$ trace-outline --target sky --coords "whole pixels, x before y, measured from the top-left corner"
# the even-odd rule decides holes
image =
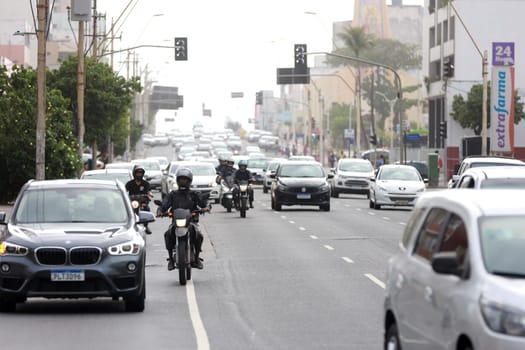
[[[259,1],[237,0],[188,0],[184,1],[164,0],[97,0],[98,11],[106,14],[109,29],[112,19],[116,21],[127,5],[131,4],[116,26],[119,30],[115,35],[122,38],[114,43],[115,50],[142,45],[173,46],[174,37],[188,37],[188,61],[174,61],[174,49],[156,48],[137,48],[138,70],[144,80],[146,70],[154,85],[178,86],[180,94],[184,96],[184,107],[177,111],[176,124],[183,125],[182,129],[189,129],[195,120],[201,121],[211,129],[222,128],[226,118],[240,122],[245,129],[253,129],[247,120],[254,117],[255,91],[272,90],[276,96],[280,87],[276,84],[276,68],[293,67],[293,44],[307,44],[308,51],[330,51],[332,44],[332,22],[351,20],[353,16],[354,0],[269,0]],[[115,69],[125,76],[128,72],[124,62],[127,56],[123,53],[114,57]],[[174,111],[160,111],[158,120],[163,121],[165,116],[174,117]],[[212,111],[212,117],[202,117],[202,104]],[[423,5],[423,0],[404,0],[405,5]],[[231,92],[243,92],[244,98],[231,98]]]

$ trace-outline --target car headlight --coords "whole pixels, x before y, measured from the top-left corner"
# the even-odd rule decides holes
[[[424,192],[425,191],[425,187],[422,187],[416,190],[418,191],[415,192]]]
[[[492,301],[482,296],[480,299],[480,306],[483,317],[488,327],[492,330],[496,332],[513,336],[525,336],[525,312],[514,309],[513,310],[498,302]]]
[[[384,192],[388,192],[388,191],[385,187],[381,186],[377,186],[377,189],[380,191]]]
[[[178,186],[176,182],[173,182],[172,185],[172,189],[176,191],[177,189],[178,191]]]
[[[280,183],[277,187],[278,190],[281,191],[286,191],[287,189],[287,187],[281,184]]]
[[[28,254],[28,248],[23,246],[3,241],[1,242],[0,243],[0,256],[24,256]]]
[[[129,241],[131,242],[127,242],[112,246],[108,248],[108,251],[110,255],[138,255],[141,249],[141,245],[138,243],[134,241]]]
[[[330,190],[330,186],[326,184],[320,186],[320,191],[328,191]]]
[[[215,187],[216,185],[216,183],[215,182],[211,182],[206,185],[209,187]]]

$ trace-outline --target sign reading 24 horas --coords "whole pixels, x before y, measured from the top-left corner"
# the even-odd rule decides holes
[[[492,66],[514,66],[514,55],[515,51],[514,42],[493,42],[492,49]]]

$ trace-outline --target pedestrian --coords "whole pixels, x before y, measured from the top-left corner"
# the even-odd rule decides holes
[[[335,163],[336,159],[335,153],[332,150],[329,155],[329,158],[330,168],[334,168]]]
[[[437,150],[435,150],[435,152],[438,156],[438,167],[440,171],[443,167],[443,160],[441,156],[439,155],[439,151]]]
[[[378,169],[383,165],[385,164],[385,160],[383,155],[381,154],[377,160],[376,163],[376,169]]]
[[[297,149],[295,144],[293,144],[292,147],[292,155],[296,155],[297,153]]]

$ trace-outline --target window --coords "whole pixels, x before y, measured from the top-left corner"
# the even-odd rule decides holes
[[[439,45],[441,44],[442,32],[442,23],[438,23],[436,34],[437,34],[436,40],[436,44]]]
[[[433,255],[437,251],[439,239],[438,241],[439,236],[444,229],[448,215],[446,210],[439,208],[432,208],[430,211],[421,229],[418,234],[418,240],[415,247],[414,254],[418,255],[426,260],[430,261]]]
[[[468,175],[467,175],[463,177],[457,187],[460,188],[474,188],[475,184],[475,181],[473,177]]]
[[[436,0],[429,0],[429,14],[434,13],[436,5]]]
[[[435,40],[435,27],[430,27],[429,30],[429,47],[431,48],[435,46],[436,45]]]
[[[450,17],[449,30],[449,39],[452,40],[455,38],[455,17]]]
[[[415,209],[407,223],[404,232],[402,239],[402,245],[406,248],[407,248],[412,236],[413,236],[416,229],[416,225],[420,220],[421,216],[426,210],[426,208],[422,207],[418,207],[420,208]]]
[[[445,20],[443,23],[443,42],[445,42],[449,40],[448,35],[448,20]]]
[[[458,215],[452,214],[449,221],[447,226],[445,232],[441,246],[439,250],[441,252],[456,252],[460,266],[462,266],[464,262],[466,253],[468,249],[468,240],[467,233],[465,225],[463,221]]]

